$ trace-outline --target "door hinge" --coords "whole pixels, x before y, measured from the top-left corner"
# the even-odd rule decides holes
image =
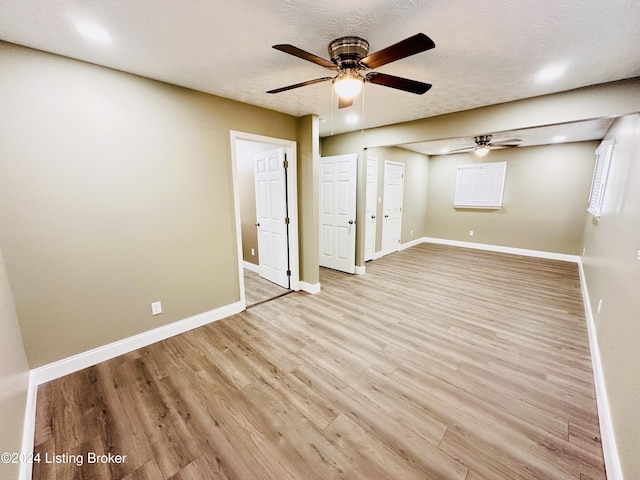
[[[286,275],[289,277],[292,275],[291,270],[287,270]]]
[[[285,160],[283,162],[283,168],[286,169],[289,167],[289,163],[287,159],[285,157]]]
[[[290,219],[289,217],[285,217],[284,222],[287,225],[291,224],[290,223]]]

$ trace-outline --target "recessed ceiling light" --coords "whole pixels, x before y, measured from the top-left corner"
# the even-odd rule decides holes
[[[449,153],[450,150],[447,148],[442,148],[440,151],[441,154],[444,154]]]
[[[565,141],[567,137],[564,135],[558,135],[552,138],[552,142],[557,143],[563,142]]]
[[[565,73],[566,69],[564,66],[558,65],[554,65],[545,68],[539,71],[536,77],[537,81],[541,83],[548,83],[556,80],[560,78]]]
[[[81,35],[88,39],[97,43],[106,44],[112,41],[111,35],[103,27],[91,22],[84,21],[76,23],[76,28]]]

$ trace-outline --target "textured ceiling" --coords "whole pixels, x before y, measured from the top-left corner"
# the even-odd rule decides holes
[[[483,0],[348,0],[142,0],[130,1],[96,0],[1,0],[0,5],[0,39],[295,115],[318,114],[321,118],[321,136],[426,117],[632,77],[640,76],[640,2],[636,0]],[[265,94],[267,90],[328,75],[328,70],[270,48],[275,43],[290,43],[327,59],[327,43],[340,36],[357,35],[369,40],[372,53],[421,31],[434,39],[437,48],[381,67],[378,71],[431,83],[434,87],[422,97],[372,84],[365,87],[364,119],[348,124],[347,115],[360,116],[364,108],[360,97],[351,108],[339,110],[331,99],[331,84],[326,82],[274,95]],[[79,37],[73,24],[82,19],[94,21],[107,28],[114,40],[108,45],[97,45]],[[537,71],[551,65],[565,66],[567,74],[553,84],[536,82]]]

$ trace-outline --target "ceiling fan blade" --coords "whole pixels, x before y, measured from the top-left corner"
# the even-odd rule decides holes
[[[518,146],[522,141],[522,139],[516,138],[513,138],[509,139],[501,140],[494,142],[490,142],[489,145],[492,146]]]
[[[339,97],[338,108],[340,109],[349,107],[353,105],[353,99],[346,99],[342,97]]]
[[[404,78],[381,73],[375,72],[369,72],[365,78],[368,82],[393,88],[421,95],[428,91],[433,86],[430,84]]]
[[[313,54],[305,51],[299,48],[289,44],[278,44],[271,47],[275,49],[303,59],[332,70],[338,70],[338,66],[332,62],[323,58]]]
[[[467,147],[451,150],[450,150],[446,153],[455,153],[460,152],[471,151],[475,150],[476,147],[475,146],[473,147]]]
[[[369,55],[361,60],[361,63],[367,67],[373,69],[400,59],[431,49],[435,47],[435,43],[426,34],[419,33],[415,35],[374,53]]]
[[[296,84],[291,85],[268,91],[265,93],[273,94],[282,92],[309,85],[327,81],[333,80],[333,77],[324,77],[316,79],[307,81]]]
[[[496,143],[491,143],[487,144],[487,147],[492,148],[509,148],[518,147],[521,145],[519,144],[514,144]]]

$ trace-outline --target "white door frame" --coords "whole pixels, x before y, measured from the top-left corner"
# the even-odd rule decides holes
[[[298,222],[297,168],[297,143],[293,141],[231,130],[230,134],[235,220],[236,226],[238,273],[241,305],[243,310],[247,307],[245,294],[241,223],[240,208],[240,196],[238,174],[238,164],[236,146],[237,140],[244,140],[284,147],[288,162],[287,175],[288,213],[290,219],[289,228],[289,263],[291,272],[290,289],[296,291],[300,290],[299,257]]]
[[[378,162],[377,157],[371,157],[367,156],[365,198],[365,215],[371,218],[365,218],[364,235],[364,262],[374,259],[375,254],[377,222],[376,216],[377,214],[377,202]],[[367,206],[369,206],[373,209],[367,213]],[[372,200],[373,205],[366,205]],[[373,181],[369,182],[371,176]]]

